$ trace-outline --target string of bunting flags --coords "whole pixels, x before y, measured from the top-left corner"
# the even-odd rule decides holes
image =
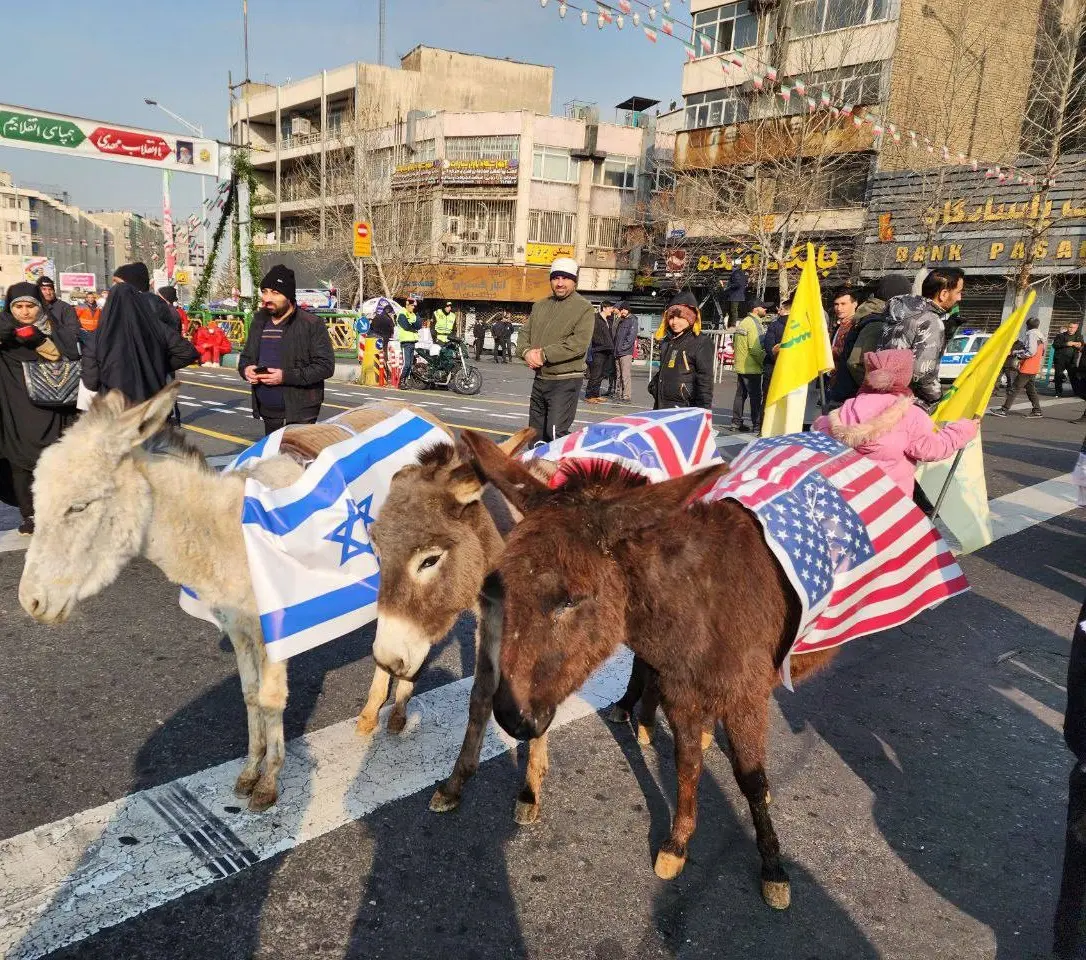
[[[734,67],[752,69],[751,85],[759,93],[776,86],[776,94],[786,104],[791,104],[793,96],[803,102],[811,114],[820,109],[828,110],[833,117],[850,117],[857,128],[868,125],[876,137],[887,135],[897,144],[904,142],[913,149],[922,149],[934,156],[937,150],[943,163],[969,166],[975,171],[984,168],[986,179],[996,179],[1001,183],[1014,182],[1035,186],[1035,176],[1013,166],[1005,167],[979,159],[945,144],[938,144],[926,135],[870,112],[867,108],[837,100],[822,86],[817,92],[800,77],[780,78],[777,69],[756,57],[736,50],[713,54],[714,38],[697,30],[692,23],[671,16],[672,0],[661,0],[659,11],[651,0],[616,0],[615,5],[596,0],[593,5],[597,25],[600,30],[611,24],[622,31],[628,16],[634,28],[640,29],[649,42],[657,43],[661,34],[676,40],[684,47],[687,60],[691,62],[700,57],[719,57],[724,74]],[[577,12],[582,25],[587,26],[592,18],[592,9],[564,0],[557,0],[558,17],[565,19],[570,10]],[[677,29],[691,34],[693,43],[675,34]],[[539,0],[541,7],[546,8],[551,0]],[[640,10],[646,11],[647,23]]]

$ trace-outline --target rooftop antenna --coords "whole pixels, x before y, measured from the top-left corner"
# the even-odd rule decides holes
[[[377,65],[384,65],[385,59],[386,14],[386,0],[378,0],[379,11]]]

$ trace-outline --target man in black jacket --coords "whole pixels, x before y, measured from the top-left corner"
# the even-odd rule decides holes
[[[57,297],[53,280],[47,276],[43,276],[38,280],[37,285],[44,306],[52,321],[55,330],[60,331],[62,336],[68,339],[74,338],[78,341],[82,341],[81,332],[81,326],[75,308],[69,303]]]
[[[701,315],[694,295],[688,291],[677,296],[665,311],[662,324],[656,335],[657,339],[661,339],[659,371],[650,379],[649,390],[655,401],[654,409],[693,407],[712,409],[714,349],[713,338],[701,335]]]
[[[603,403],[600,393],[602,381],[611,365],[614,354],[614,342],[610,324],[612,315],[615,311],[615,306],[610,302],[604,302],[595,313],[594,326],[589,355],[588,380],[585,397],[587,403]]]
[[[252,406],[254,418],[264,419],[265,436],[288,424],[313,423],[317,420],[324,397],[324,381],[333,375],[335,367],[334,353],[329,334],[321,319],[297,307],[294,272],[283,265],[274,265],[261,282],[261,309],[253,316],[245,346],[239,359],[239,375],[252,385]]]
[[[1063,384],[1065,376],[1074,388],[1074,373],[1078,354],[1083,348],[1083,338],[1079,333],[1079,325],[1076,321],[1066,325],[1060,333],[1056,335],[1053,341],[1054,352],[1053,367],[1055,397],[1063,397]]]

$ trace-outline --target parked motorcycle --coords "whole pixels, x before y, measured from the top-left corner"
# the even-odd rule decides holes
[[[446,343],[441,345],[440,350],[432,354],[423,349],[416,349],[412,370],[408,373],[406,387],[411,388],[448,388],[460,395],[474,395],[479,393],[482,387],[482,378],[480,370],[468,362],[467,348],[463,340],[451,336]]]

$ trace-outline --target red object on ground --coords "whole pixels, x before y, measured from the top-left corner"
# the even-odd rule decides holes
[[[219,363],[222,356],[231,352],[232,346],[224,331],[220,328],[200,327],[193,338],[193,344],[200,355],[201,363]]]

